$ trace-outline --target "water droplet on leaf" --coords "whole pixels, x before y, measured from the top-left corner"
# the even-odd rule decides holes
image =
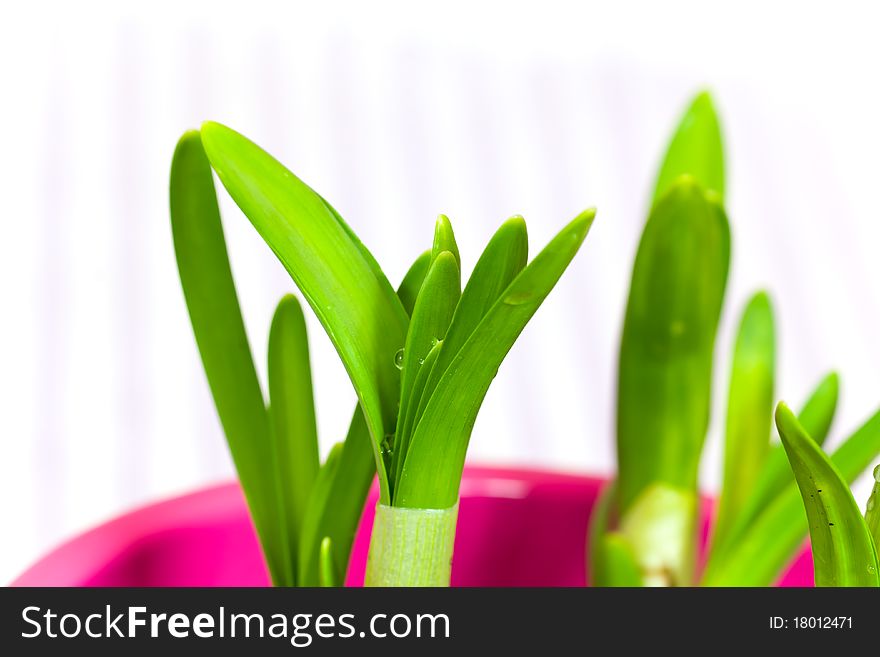
[[[394,357],[394,364],[397,369],[402,370],[404,361],[404,348],[400,348],[396,353]]]

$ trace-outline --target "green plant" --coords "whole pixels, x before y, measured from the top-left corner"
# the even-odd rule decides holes
[[[255,144],[228,128],[210,122],[182,137],[172,165],[171,207],[179,269],[196,337],[217,408],[275,584],[340,583],[359,513],[373,471],[378,474],[380,493],[365,583],[388,585],[448,585],[459,488],[466,450],[479,407],[505,355],[578,251],[594,219],[592,209],[578,215],[527,265],[527,232],[521,216],[506,221],[491,239],[462,290],[460,257],[450,222],[443,215],[436,222],[432,249],[418,258],[396,294],[376,261],[336,211],[321,197]],[[329,335],[354,385],[359,403],[346,441],[318,468],[307,351],[301,311],[291,296],[281,301],[269,339],[269,407],[264,403],[247,344],[228,264],[212,179],[212,170],[291,276]]]
[[[799,489],[809,523],[816,586],[859,586],[880,587],[880,568],[876,546],[880,536],[877,519],[877,501],[880,497],[880,466],[874,469],[875,484],[868,502],[866,514],[862,517],[845,477],[784,403],[780,403],[776,410],[776,424]]]
[[[590,526],[590,574],[596,585],[770,585],[803,541],[807,528],[797,489],[787,465],[783,446],[771,444],[776,344],[772,304],[764,291],[752,296],[742,316],[734,347],[728,399],[723,486],[705,571],[697,572],[699,507],[698,472],[710,415],[715,337],[724,299],[730,251],[730,231],[723,203],[725,186],[723,149],[719,122],[709,95],[702,93],[690,104],[671,140],[657,178],[651,208],[636,255],[620,347],[617,418],[618,479],[604,493]],[[853,480],[880,450],[880,413],[845,441],[832,456],[846,480]],[[828,435],[838,399],[838,378],[833,372],[822,380],[802,410],[800,420],[820,444]]]

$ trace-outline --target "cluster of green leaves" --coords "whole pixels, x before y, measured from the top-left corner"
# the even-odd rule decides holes
[[[171,174],[171,214],[179,270],[194,330],[213,396],[274,582],[285,585],[341,582],[354,532],[372,475],[378,473],[381,503],[409,508],[444,509],[456,505],[467,445],[481,402],[509,349],[577,253],[593,222],[594,210],[586,210],[565,226],[529,264],[526,224],[519,216],[505,222],[490,240],[462,290],[460,257],[450,221],[442,215],[436,223],[432,248],[417,259],[395,293],[376,261],[339,214],[319,195],[254,143],[227,127],[210,122],[180,139]],[[269,347],[269,403],[264,401],[251,356],[229,266],[213,182],[212,170],[289,273],[333,342],[357,393],[358,403],[348,436],[319,468],[307,343],[301,308],[293,297],[282,299],[273,321]]]
[[[710,416],[715,340],[724,297],[730,254],[730,231],[724,208],[724,157],[719,122],[710,97],[703,92],[692,101],[673,136],[660,169],[650,211],[635,259],[620,349],[617,420],[618,481],[606,490],[590,528],[590,579],[597,585],[688,585],[698,581],[707,585],[759,586],[772,584],[804,540],[808,526],[782,445],[771,443],[776,345],[772,306],[766,292],[755,293],[744,310],[735,341],[728,397],[723,485],[706,566],[700,579],[696,566],[699,509],[698,472]],[[832,456],[846,479],[854,479],[880,451],[880,414],[848,438]],[[820,444],[828,434],[836,408],[839,388],[836,373],[822,379],[802,410],[799,419]]]
[[[213,397],[265,557],[273,583],[279,586],[337,584],[343,580],[350,549],[366,495],[375,472],[367,427],[362,413],[356,407],[346,440],[332,449],[325,463],[320,466],[307,336],[303,312],[297,299],[289,294],[280,300],[271,325],[268,349],[268,403],[264,400],[243,322],[229,262],[211,170],[199,133],[191,130],[180,139],[173,158],[170,187],[172,230],[179,273],[196,340]],[[401,297],[412,296],[412,280],[401,285]]]

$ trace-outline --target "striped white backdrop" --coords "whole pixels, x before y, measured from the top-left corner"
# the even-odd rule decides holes
[[[243,3],[150,3],[149,11],[111,2],[39,3],[6,12],[0,27],[0,190],[2,194],[0,365],[0,581],[7,581],[50,545],[131,506],[231,476],[231,468],[194,346],[175,268],[167,211],[167,172],[175,140],[206,117],[228,123],[269,149],[335,204],[397,281],[413,256],[430,243],[434,216],[443,211],[453,219],[467,271],[496,225],[515,212],[528,218],[534,250],[586,205],[599,206],[598,219],[583,251],[501,368],[476,427],[470,455],[475,460],[604,472],[613,468],[612,431],[616,349],[629,273],[655,165],[671,127],[692,91],[709,84],[722,111],[728,146],[734,261],[719,350],[718,382],[724,384],[735,317],[752,289],[769,286],[781,325],[780,394],[797,404],[827,367],[839,367],[845,387],[838,431],[852,428],[880,403],[880,260],[876,257],[880,226],[876,194],[880,173],[880,98],[876,17],[849,4],[813,13],[802,3],[739,3],[722,13],[699,2],[629,3],[436,3],[430,12],[406,3]],[[224,199],[225,223],[253,350],[262,370],[272,306],[293,285],[245,219]],[[354,395],[327,339],[315,321],[310,322],[322,449],[343,436]],[[718,437],[725,399],[719,387],[704,480],[709,488],[718,481]]]

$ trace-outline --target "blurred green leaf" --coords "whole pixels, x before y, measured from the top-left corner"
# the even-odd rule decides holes
[[[466,449],[479,407],[503,359],[526,324],[552,289],[580,247],[590,228],[595,212],[590,209],[577,217],[557,235],[533,261],[520,272],[497,301],[493,304],[441,376],[413,433],[400,478],[395,493],[394,505],[414,508],[445,509],[456,504]]]
[[[614,503],[616,485],[612,483],[603,489],[593,509],[588,532],[589,544],[587,567],[590,586],[597,587],[634,587],[643,585],[641,568],[636,560],[635,553],[629,541],[621,534],[612,530]]]
[[[586,568],[589,578],[589,586],[599,586],[596,582],[608,581],[607,568],[604,558],[606,554],[602,543],[606,534],[612,531],[616,492],[616,482],[612,481],[602,489],[591,512],[588,530],[588,544]]]
[[[370,431],[384,502],[389,502],[389,487],[379,450],[385,435],[393,432],[399,398],[399,372],[395,365],[395,355],[403,346],[409,321],[403,306],[374,260],[332,207],[270,155],[238,133],[217,123],[208,122],[202,125],[202,140],[209,160],[224,186],[288,271],[321,322],[340,355],[357,393]]]
[[[725,180],[723,146],[719,121],[710,96],[706,91],[696,96],[684,114],[669,144],[657,178],[654,194],[654,203],[661,199],[680,176],[689,175],[693,177],[706,189],[717,193],[722,200],[725,192]]]
[[[597,574],[597,578],[592,585],[596,587],[643,587],[642,572],[637,562],[633,548],[624,536],[614,531],[603,535],[597,545],[597,550],[601,555],[602,568]]]
[[[752,297],[743,314],[736,341],[732,365],[727,414],[723,485],[712,543],[723,546],[758,479],[768,453],[774,399],[775,337],[773,313],[767,293],[761,292]]]
[[[829,433],[835,414],[839,397],[839,375],[835,372],[830,372],[819,383],[805,403],[798,416],[798,420],[801,425],[819,446],[823,446]]]
[[[873,476],[875,481],[869,498],[867,504],[865,516],[866,525],[873,538],[875,545],[880,545],[880,464],[873,470]]]
[[[871,535],[847,483],[827,456],[798,423],[794,414],[781,402],[776,410],[776,424],[798,485],[809,522],[816,586],[821,587],[865,586],[880,587],[878,558]]]
[[[680,488],[661,482],[654,482],[644,489],[620,520],[617,530],[632,547],[634,558],[641,572],[641,578],[647,586],[691,586],[695,575],[697,515],[699,498],[695,490]]]
[[[697,471],[709,420],[714,342],[727,279],[730,244],[729,226],[722,207],[691,178],[680,178],[653,209],[645,227],[635,260],[620,349],[618,392],[617,425],[619,503],[623,516],[644,488],[660,481],[676,488],[696,490]]]
[[[769,451],[757,478],[735,520],[724,545],[719,542],[717,536],[713,538],[709,560],[709,564],[720,557],[727,545],[738,540],[764,510],[786,489],[794,486],[794,478],[784,449],[781,444],[773,444]],[[838,399],[839,385],[838,375],[832,372],[824,377],[807,400],[798,417],[799,421],[811,437],[821,446],[827,437],[835,412]]]
[[[321,540],[320,549],[320,572],[319,585],[322,587],[336,587],[342,584],[337,578],[338,569],[334,562],[332,548],[332,541],[328,536]]]
[[[275,468],[276,457],[264,400],[252,358],[230,268],[210,166],[204,152],[198,131],[189,131],[180,140],[173,156],[170,184],[170,210],[175,252],[182,286],[194,333],[213,398],[273,581],[276,585],[293,585],[293,570],[288,551],[285,515],[280,507],[281,494]]]

